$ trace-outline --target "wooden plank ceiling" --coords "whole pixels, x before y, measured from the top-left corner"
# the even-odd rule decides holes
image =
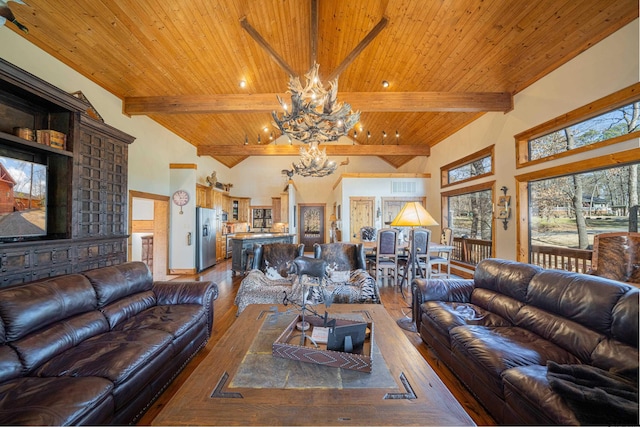
[[[509,111],[513,95],[638,17],[638,0],[548,0],[526,1],[500,0],[223,0],[28,0],[28,5],[8,3],[17,19],[30,29],[27,35],[8,22],[7,26],[122,99],[128,114],[145,114],[197,147],[200,154],[211,155],[230,168],[251,155],[290,155],[298,152],[280,143],[278,147],[255,147],[259,134],[263,146],[270,142],[269,135],[279,136],[269,113],[279,108],[274,94],[284,95],[289,77],[286,68],[303,77],[316,57],[323,81],[340,70],[338,100],[350,103],[362,112],[354,147],[348,143],[330,148],[328,154],[377,155],[397,168],[417,155],[428,154],[429,148],[488,111]],[[247,81],[245,89],[238,86],[241,80]],[[382,80],[389,81],[389,87],[382,88]]]

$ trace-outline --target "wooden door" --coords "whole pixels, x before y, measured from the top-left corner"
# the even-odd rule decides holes
[[[311,205],[299,204],[299,242],[304,244],[305,252],[313,252],[313,247],[315,243],[321,244],[325,242],[325,205]]]
[[[154,280],[166,280],[168,271],[168,264],[169,244],[168,240],[170,200],[168,196],[158,195],[130,190],[129,195],[128,230],[129,228],[128,251],[128,260],[133,262],[132,251],[132,233],[150,233],[153,237],[152,257],[153,261],[151,269]],[[153,202],[153,219],[147,220],[134,220],[133,209],[134,199],[145,199]],[[134,259],[138,261],[141,259]]]
[[[374,211],[375,199],[372,197],[350,197],[350,239],[348,240],[355,242],[360,241],[360,229],[365,226],[372,227],[374,226]]]

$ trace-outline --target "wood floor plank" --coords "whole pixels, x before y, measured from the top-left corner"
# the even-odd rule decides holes
[[[150,425],[161,410],[216,344],[236,319],[236,307],[233,301],[243,276],[231,276],[231,259],[220,262],[215,266],[196,275],[181,276],[174,280],[197,280],[202,281],[211,280],[218,285],[219,295],[214,304],[214,324],[211,338],[203,350],[199,352],[142,417],[137,425]],[[471,394],[416,333],[405,332],[410,341],[433,369],[476,424],[481,425],[495,425],[495,421]],[[408,307],[410,301],[403,299],[401,294],[396,288],[387,286],[380,289],[381,299],[385,308],[392,318],[397,319],[410,314]]]

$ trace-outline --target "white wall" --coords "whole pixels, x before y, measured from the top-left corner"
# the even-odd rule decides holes
[[[508,113],[488,113],[434,147],[428,160],[427,168],[434,177],[438,176],[440,167],[495,143],[495,175],[483,181],[496,180],[496,189],[507,185],[510,195],[515,195],[515,175],[549,167],[552,163],[515,170],[515,144],[514,135],[638,82],[640,77],[639,58],[639,34],[638,19],[514,96],[514,109]],[[516,260],[516,218],[512,217],[507,230],[503,229],[502,224],[494,222],[497,232],[496,257]],[[628,149],[633,143],[637,148],[637,140],[617,147],[610,147],[576,156],[575,160],[596,156],[605,151]],[[440,212],[440,197],[429,197],[427,209],[431,212]],[[441,192],[439,179],[431,179],[429,194],[437,195]]]

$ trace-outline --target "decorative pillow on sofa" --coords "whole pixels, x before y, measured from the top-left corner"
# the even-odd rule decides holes
[[[275,267],[267,266],[266,268],[265,275],[268,279],[273,280],[282,280],[285,278],[280,275],[278,271]]]
[[[351,273],[352,272],[348,270],[344,271],[342,271],[335,270],[330,272],[329,277],[332,282],[337,283],[343,283],[349,281]]]

